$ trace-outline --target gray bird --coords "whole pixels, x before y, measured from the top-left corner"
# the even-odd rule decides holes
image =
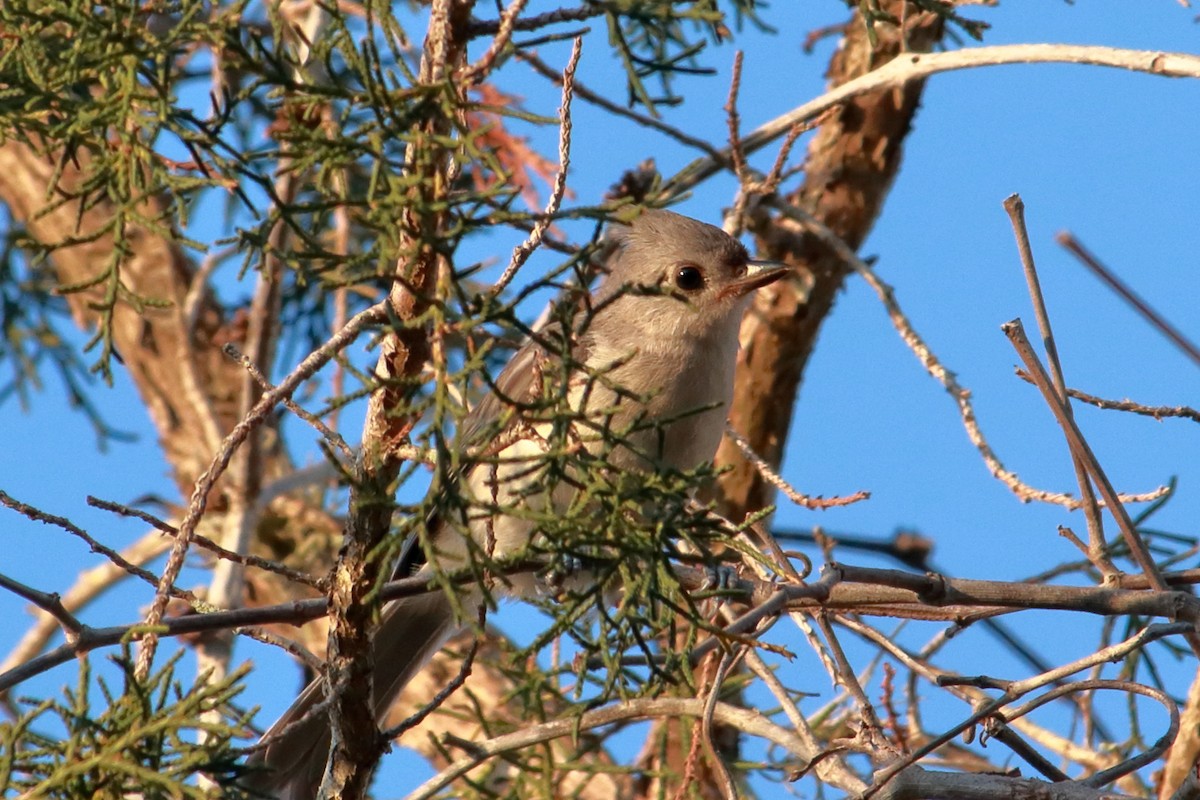
[[[784,276],[788,270],[777,263],[752,260],[742,243],[713,226],[664,210],[646,210],[629,226],[611,231],[619,244],[573,343],[571,359],[581,366],[566,387],[567,402],[579,421],[572,428],[576,440],[595,453],[603,452],[605,465],[617,471],[690,470],[712,459],[719,444],[732,395],[740,321],[754,291]],[[535,530],[529,514],[503,513],[517,504],[540,511],[565,507],[572,490],[566,481],[548,493],[528,490],[543,481],[549,422],[524,425],[524,433],[496,436],[495,429],[516,402],[536,400],[545,376],[557,373],[547,362],[557,357],[532,340],[514,355],[497,379],[497,392],[487,396],[465,418],[459,440],[470,443],[484,434],[496,437],[498,452],[460,475],[458,489],[467,499],[465,516],[454,524],[432,519],[427,534],[428,554],[412,539],[401,553],[399,576],[430,569],[424,562],[431,557],[443,571],[462,566],[488,542],[489,556],[500,560],[527,550]],[[383,719],[396,695],[459,626],[451,599],[439,591],[390,602],[374,635],[374,697],[377,719]],[[259,792],[286,800],[309,800],[316,796],[326,765],[330,741],[328,716],[318,712],[252,757],[249,764],[266,770],[247,781]],[[313,681],[263,737],[271,738],[324,698],[323,680]],[[520,597],[538,591],[537,579],[519,575],[505,584],[506,592]],[[482,596],[478,589],[459,594],[458,608],[473,609]],[[621,432],[618,445],[604,432]]]

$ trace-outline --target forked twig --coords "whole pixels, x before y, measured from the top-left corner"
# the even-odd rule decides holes
[[[1066,392],[1066,384],[1034,260],[1024,216],[1024,203],[1018,194],[1007,197],[1003,204],[1012,224],[1023,269],[1054,385],[1068,415],[1073,416]],[[1086,554],[1104,578],[1108,579],[1118,573],[1106,552],[1103,525],[1099,507],[1084,465],[1078,456],[1072,451],[1072,462],[1089,534],[1089,546]]]
[[[1002,327],[1067,436],[1072,452],[1079,456],[1117,523],[1127,546],[1135,561],[1149,580],[1152,588],[1159,591],[1167,591],[1168,587],[1144,542],[1134,527],[1132,520],[1084,437],[1055,391],[1030,345],[1019,320],[1013,320]],[[1200,656],[1200,635],[1193,633],[1186,636],[1193,651]]]

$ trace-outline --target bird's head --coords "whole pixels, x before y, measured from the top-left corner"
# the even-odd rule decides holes
[[[601,309],[597,322],[607,328],[622,326],[640,336],[709,340],[715,337],[736,337],[740,319],[754,290],[780,279],[789,271],[782,264],[752,259],[744,246],[719,228],[666,210],[645,210],[630,226],[616,230],[618,249],[595,299],[599,305],[612,304],[612,310]]]

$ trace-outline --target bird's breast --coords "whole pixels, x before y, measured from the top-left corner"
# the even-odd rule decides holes
[[[624,399],[617,423],[637,427],[627,435],[626,458],[617,457],[617,466],[639,469],[666,467],[681,470],[692,469],[712,459],[720,442],[732,395],[737,349],[736,338],[730,338],[731,347],[720,343],[702,343],[686,348],[660,348],[641,346],[632,355],[622,354],[628,360],[612,371],[611,382],[627,388],[629,395],[641,398],[640,403]],[[589,408],[599,408],[597,404],[589,401]]]

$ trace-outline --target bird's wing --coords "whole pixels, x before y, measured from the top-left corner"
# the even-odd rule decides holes
[[[550,357],[550,351],[543,343],[561,339],[561,327],[556,323],[551,323],[525,342],[510,359],[495,380],[494,387],[468,412],[460,426],[457,441],[464,447],[478,446],[481,436],[500,437],[518,418],[517,413],[498,431],[492,429],[508,410],[530,404],[536,400],[540,361]],[[411,534],[404,544],[393,578],[397,579],[411,576],[426,562],[417,534]],[[586,341],[581,339],[571,343],[571,357],[574,363],[585,363],[587,355]],[[426,519],[426,531],[435,531],[439,520],[438,512],[435,507]]]

